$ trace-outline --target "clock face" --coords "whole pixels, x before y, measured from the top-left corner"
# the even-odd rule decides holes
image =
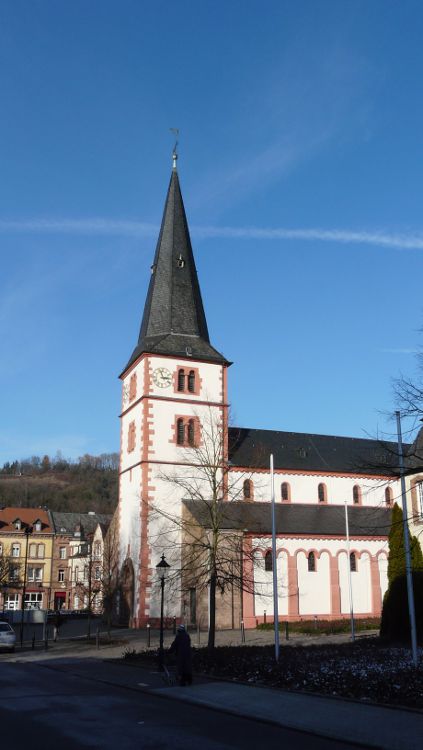
[[[156,385],[161,388],[165,388],[170,386],[172,382],[172,375],[170,371],[163,367],[159,367],[153,371],[153,380]]]

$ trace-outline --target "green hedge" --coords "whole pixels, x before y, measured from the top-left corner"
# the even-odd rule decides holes
[[[288,624],[289,632],[307,634],[313,635],[318,634],[327,634],[327,635],[346,632],[350,632],[351,627],[350,618],[330,621],[328,620],[305,620],[289,622]],[[356,631],[360,631],[380,628],[380,618],[367,618],[365,619],[355,619],[354,623]],[[267,622],[266,624],[262,623],[257,626],[257,630],[273,630],[273,622]],[[279,622],[279,631],[285,631],[285,622]]]
[[[410,642],[410,629],[406,575],[401,575],[394,580],[384,597],[380,636],[390,642]],[[416,620],[417,638],[420,643],[423,643],[423,571],[414,571],[412,574]]]

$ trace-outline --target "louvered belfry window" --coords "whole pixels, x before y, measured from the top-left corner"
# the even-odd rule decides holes
[[[183,392],[185,389],[185,373],[184,369],[179,369],[178,374],[178,391]]]
[[[188,442],[189,446],[193,447],[195,444],[195,435],[194,420],[190,419],[188,423]]]
[[[188,391],[192,393],[195,393],[195,371],[191,370],[188,375]]]
[[[184,430],[185,432],[184,425],[184,420],[182,419],[178,419],[177,422],[177,444],[180,445],[184,445]]]

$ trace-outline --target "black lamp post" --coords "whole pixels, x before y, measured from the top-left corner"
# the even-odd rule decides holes
[[[164,636],[163,630],[164,626],[164,591],[165,581],[167,577],[169,572],[170,566],[165,559],[164,553],[156,567],[157,573],[160,581],[161,587],[161,603],[160,626],[159,656],[159,665],[161,669],[163,666],[164,650],[163,646]]]
[[[7,583],[3,583],[1,587],[3,596],[3,618],[4,620],[5,610],[5,603],[6,593],[8,589],[8,587]]]
[[[29,537],[33,532],[33,527],[28,525],[24,528],[24,533],[26,537],[25,556],[24,568],[23,589],[22,595],[21,610],[21,616],[20,639],[20,643],[21,649],[23,642],[24,618],[25,604],[26,587],[27,579],[27,569],[28,549]]]

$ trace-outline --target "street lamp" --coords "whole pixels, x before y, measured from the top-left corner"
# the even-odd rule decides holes
[[[3,596],[3,618],[4,620],[5,610],[5,605],[6,593],[8,589],[8,587],[7,583],[3,583],[1,587]]]
[[[20,639],[20,645],[22,649],[23,639],[24,620],[25,602],[26,589],[27,575],[27,569],[28,549],[29,537],[33,532],[33,527],[28,525],[24,528],[24,533],[26,537],[25,556],[24,568],[23,589],[21,607],[21,616]]]
[[[165,581],[168,575],[170,569],[170,565],[166,561],[164,554],[162,554],[160,562],[157,564],[156,568],[157,574],[159,578],[161,587],[161,603],[160,626],[159,656],[159,665],[161,669],[163,666],[163,659],[164,655],[163,640],[164,614],[164,589]]]

